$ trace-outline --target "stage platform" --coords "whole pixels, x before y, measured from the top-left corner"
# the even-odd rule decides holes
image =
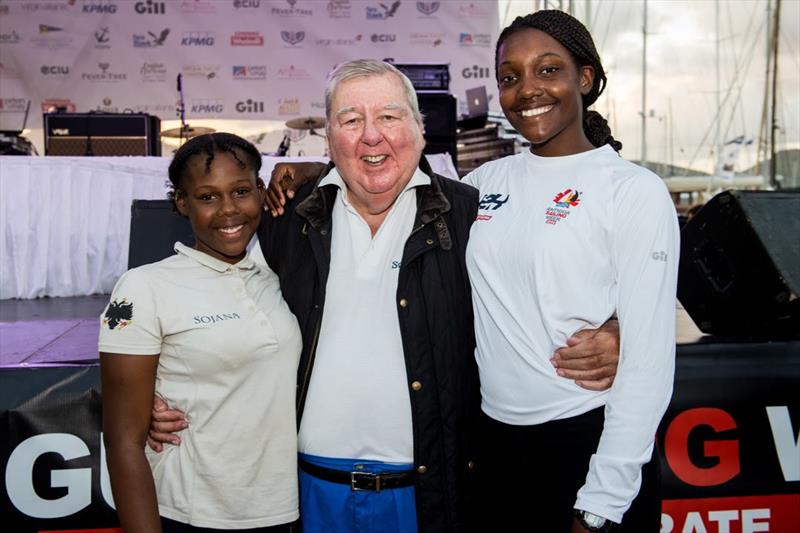
[[[26,300],[14,299],[0,300],[0,367],[11,367],[63,365],[96,363],[98,359],[97,344],[100,315],[108,301],[108,295],[86,296],[62,298],[42,298]]]
[[[84,364],[95,363],[98,359],[97,344],[100,315],[108,301],[108,294],[76,297],[0,300],[0,367]],[[677,344],[698,343],[704,336],[680,305],[677,310]]]

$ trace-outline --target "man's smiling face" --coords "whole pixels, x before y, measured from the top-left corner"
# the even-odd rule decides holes
[[[363,76],[349,79],[340,83],[333,95],[328,127],[330,156],[336,165],[349,190],[348,199],[355,209],[363,214],[377,215],[389,209],[411,178],[417,166],[425,144],[421,126],[414,117],[399,77],[394,72],[381,75]]]

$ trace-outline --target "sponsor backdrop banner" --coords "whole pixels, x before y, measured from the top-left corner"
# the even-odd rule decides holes
[[[491,66],[499,19],[495,1],[321,0],[0,0],[0,128],[21,127],[27,100],[31,100],[30,126],[41,124],[41,112],[55,106],[78,112],[145,112],[167,119],[176,119],[177,75],[182,74],[187,119],[210,118],[288,120],[302,115],[324,115],[323,92],[326,74],[339,62],[360,58],[392,58],[397,62],[449,62],[452,93],[463,100],[466,89],[486,84],[489,94],[497,93]]]
[[[662,533],[797,533],[800,520],[800,387],[800,341],[758,344],[714,343],[679,346],[674,398],[657,434],[663,477]],[[67,368],[0,368],[0,423],[4,429],[0,443],[0,467],[4,470],[5,493],[0,496],[0,514],[3,518],[3,531],[97,532],[117,525],[101,437],[101,407],[98,366]]]

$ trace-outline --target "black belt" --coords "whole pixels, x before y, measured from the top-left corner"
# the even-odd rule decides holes
[[[350,485],[352,490],[368,490],[378,492],[385,489],[391,489],[411,486],[414,482],[414,470],[391,473],[382,473],[378,474],[358,471],[351,472],[336,470],[312,464],[299,458],[298,463],[302,471],[322,480],[341,484]]]

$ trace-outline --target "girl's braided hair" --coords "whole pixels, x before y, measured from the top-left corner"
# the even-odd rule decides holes
[[[593,67],[595,74],[592,88],[588,94],[582,96],[583,108],[583,129],[589,141],[595,146],[610,145],[618,152],[622,149],[622,143],[613,138],[608,123],[604,117],[597,112],[587,110],[605,89],[607,78],[592,38],[588,30],[579,20],[560,10],[541,10],[516,19],[502,31],[498,39],[495,52],[496,77],[500,46],[509,36],[523,29],[536,29],[548,34],[568,50],[579,67],[587,65]]]
[[[205,169],[208,173],[216,153],[230,153],[241,169],[252,169],[257,178],[262,164],[261,154],[252,143],[236,135],[230,133],[218,132],[198,136],[191,139],[180,147],[175,154],[168,170],[169,184],[168,198],[173,201],[173,209],[177,210],[175,204],[176,191],[180,189],[182,181],[187,175],[187,164],[194,156],[205,155]]]

